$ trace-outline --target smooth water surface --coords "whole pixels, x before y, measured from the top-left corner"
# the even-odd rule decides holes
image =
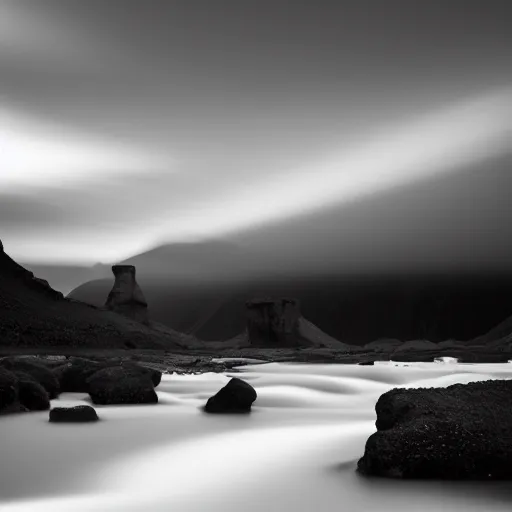
[[[409,482],[363,478],[354,472],[356,460],[363,454],[366,439],[375,429],[375,402],[382,393],[396,386],[417,387],[441,386],[495,378],[512,378],[512,364],[469,365],[450,363],[381,363],[374,366],[270,363],[243,367],[241,376],[256,388],[259,396],[250,415],[206,415],[200,408],[206,400],[229,380],[229,374],[166,375],[158,389],[159,405],[96,408],[102,421],[95,424],[59,425],[48,423],[48,411],[0,418],[0,508],[1,512],[170,511],[174,512],[331,511],[486,511],[509,510],[512,506],[512,489],[508,483]],[[63,393],[52,405],[88,403],[88,395]]]

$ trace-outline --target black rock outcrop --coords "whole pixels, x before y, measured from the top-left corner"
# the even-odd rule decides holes
[[[246,382],[237,378],[232,378],[227,385],[220,389],[216,395],[208,399],[204,409],[207,413],[243,413],[250,412],[252,404],[257,399],[257,394],[254,388]]]
[[[15,374],[9,371],[4,368],[0,367],[0,412],[10,407],[18,402],[19,390],[18,384],[18,380]]]
[[[55,423],[77,423],[98,421],[98,416],[95,409],[90,406],[82,405],[68,408],[54,408],[50,410],[49,417],[49,421]]]
[[[135,368],[118,366],[103,369],[93,374],[88,381],[88,391],[94,404],[135,404],[158,403],[158,398],[150,374]]]
[[[72,358],[63,365],[55,367],[52,371],[58,380],[60,385],[61,392],[70,392],[87,393],[89,388],[87,381],[94,373],[109,366],[103,362],[98,362],[80,358]]]
[[[72,358],[64,364],[53,368],[53,374],[58,378],[62,392],[76,392],[89,393],[89,387],[88,380],[97,372],[107,368],[120,366],[135,372],[148,376],[151,380],[154,387],[158,386],[161,380],[162,373],[153,369],[143,367],[133,362],[128,361],[108,360],[97,361],[76,357],[78,358]]]
[[[20,372],[29,375],[46,390],[50,399],[56,398],[59,394],[60,388],[58,380],[51,370],[41,364],[19,358],[5,358],[0,361],[0,366],[2,366],[8,370],[16,373]]]
[[[463,385],[458,384],[443,388],[421,389],[394,389],[381,396],[376,405],[378,431],[367,440],[364,456],[359,460],[358,469],[364,474],[409,479],[417,478],[430,479],[512,479],[512,381],[494,380]]]
[[[30,411],[47,410],[50,406],[50,401],[49,394],[37,377],[27,372],[14,368],[7,369],[5,366],[0,366],[0,414],[6,414]]]
[[[34,380],[34,378],[27,374],[17,373],[19,393],[19,403],[30,411],[37,411],[48,410],[50,407],[50,401],[48,393],[42,385]]]

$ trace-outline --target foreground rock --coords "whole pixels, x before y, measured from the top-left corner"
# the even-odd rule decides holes
[[[158,399],[150,374],[139,371],[139,369],[120,366],[102,369],[93,374],[87,382],[88,390],[92,400],[96,404],[110,405],[117,404],[142,404],[157,403]]]
[[[4,368],[0,367],[0,413],[5,413],[6,410],[10,410],[14,404],[18,404],[19,392],[18,381],[16,375]]]
[[[378,431],[367,440],[364,456],[359,460],[358,469],[364,474],[398,478],[449,479],[512,479],[512,381],[494,380],[463,385],[458,384],[444,388],[422,389],[395,389],[381,396],[376,405],[377,418],[376,425]]]
[[[237,378],[233,378],[215,395],[207,400],[204,410],[209,413],[243,413],[250,412],[252,404],[257,399],[257,394],[254,388],[246,382]]]
[[[0,367],[0,414],[4,415],[14,413],[30,411],[47,410],[50,406],[50,401],[48,393],[40,383],[36,381],[34,377],[26,373],[20,372],[14,372]]]
[[[31,361],[24,360],[23,358],[13,358],[0,359],[0,366],[14,373],[22,373],[30,376],[44,388],[48,394],[50,399],[56,398],[58,395],[60,390],[59,381],[50,369],[41,364]]]
[[[107,368],[120,366],[149,377],[154,387],[158,386],[161,380],[162,372],[140,366],[134,362],[128,361],[111,360],[97,361],[80,358],[72,358],[66,363],[53,369],[53,373],[58,379],[60,386],[62,392],[74,392],[89,393],[89,387],[88,380],[97,372]]]
[[[95,373],[109,366],[102,362],[98,362],[80,358],[73,358],[68,362],[53,369],[53,373],[59,381],[61,392],[65,392],[88,393],[88,379]]]
[[[66,423],[73,422],[71,423],[91,422],[98,421],[98,417],[94,408],[86,405],[77,406],[68,408],[54,408],[50,410],[49,419],[50,422],[59,423]]]
[[[20,373],[16,375],[18,379],[19,399],[19,403],[29,411],[37,411],[48,410],[50,407],[50,399],[48,394],[42,385],[34,380],[30,375]]]

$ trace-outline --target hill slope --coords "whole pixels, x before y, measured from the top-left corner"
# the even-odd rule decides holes
[[[52,347],[137,348],[170,349],[186,343],[187,337],[169,330],[163,332],[149,328],[116,314],[65,298],[49,286],[45,281],[35,278],[31,273],[11,259],[4,251],[0,243],[0,348],[13,347]]]

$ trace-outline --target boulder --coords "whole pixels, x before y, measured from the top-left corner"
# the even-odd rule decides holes
[[[162,373],[160,371],[148,368],[140,367],[148,373],[154,387],[159,387],[157,386],[161,383]]]
[[[358,463],[358,470],[364,474],[408,479],[418,478],[431,479],[512,479],[512,380],[493,380],[462,385],[458,384],[443,388],[421,389],[394,389],[382,395],[376,405],[377,420],[376,425],[378,431],[367,440],[364,454]]]
[[[154,369],[145,367],[131,361],[124,361],[118,365],[124,368],[132,369],[143,374],[148,376],[151,380],[155,388],[160,384],[162,376],[162,372]]]
[[[238,378],[233,378],[215,395],[207,400],[204,410],[209,413],[241,413],[250,412],[252,404],[257,399],[257,394],[254,388],[246,382]]]
[[[358,365],[369,366],[374,365],[374,361],[361,361],[363,362],[359,362]]]
[[[85,405],[79,405],[81,406],[69,407],[60,407],[51,409],[49,415],[49,421],[56,423],[66,423],[93,422],[99,419],[95,409],[93,407]]]
[[[94,361],[80,358],[72,358],[65,364],[57,367],[53,369],[53,373],[59,381],[61,392],[70,392],[87,393],[89,388],[87,381],[96,372],[109,366],[107,363]]]
[[[50,407],[50,400],[47,392],[42,385],[37,382],[27,374],[17,374],[19,391],[19,400],[20,404],[30,411],[35,411],[48,410]]]
[[[0,412],[10,407],[14,404],[18,403],[19,389],[18,384],[18,380],[15,374],[9,371],[4,368],[0,367]]]
[[[60,384],[60,388],[62,392],[76,392],[89,393],[88,380],[97,372],[106,368],[119,366],[133,370],[149,377],[155,387],[160,384],[162,373],[159,371],[141,366],[134,362],[130,361],[111,360],[97,361],[80,358],[71,358],[67,363],[56,367],[52,370],[54,375],[56,376]]]
[[[88,391],[94,404],[134,404],[157,403],[158,399],[153,383],[149,374],[142,372],[136,368],[119,366],[102,369],[93,374],[88,381]]]
[[[132,265],[114,265],[112,269],[115,279],[113,287],[109,294],[105,305],[107,309],[111,310],[137,321],[149,325],[148,304],[136,280],[136,268]]]
[[[0,366],[2,366],[6,369],[15,373],[20,372],[29,375],[45,389],[48,394],[50,399],[56,398],[60,391],[59,381],[53,373],[52,370],[41,364],[22,358],[8,357],[10,358],[5,358],[0,361]]]

